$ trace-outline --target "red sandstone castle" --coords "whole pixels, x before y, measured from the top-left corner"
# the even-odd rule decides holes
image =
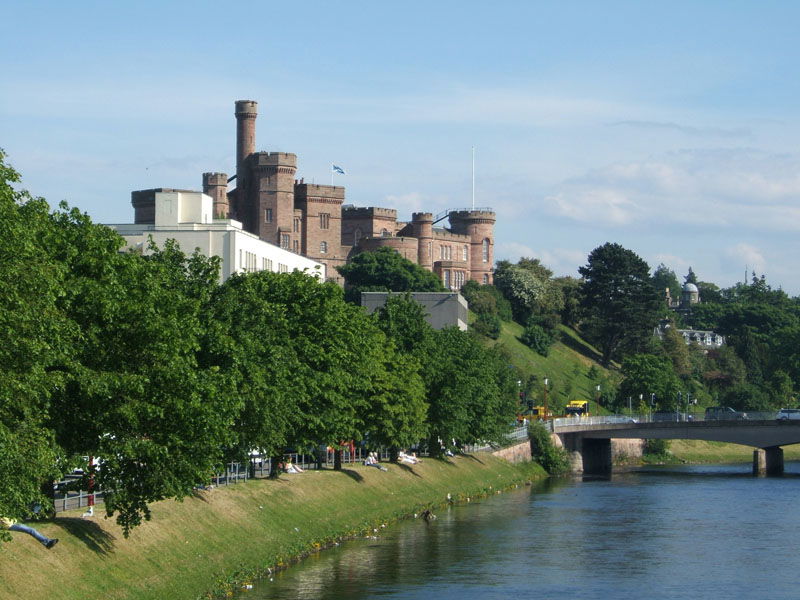
[[[213,199],[215,217],[241,220],[244,229],[275,245],[326,264],[329,278],[340,280],[335,268],[360,251],[373,251],[384,246],[393,248],[406,258],[438,274],[446,288],[457,290],[470,278],[482,284],[492,283],[494,212],[489,209],[469,210],[449,210],[437,217],[430,213],[413,213],[411,222],[398,222],[395,209],[344,205],[345,187],[313,184],[295,179],[297,156],[290,152],[255,152],[255,123],[257,115],[257,102],[239,99],[235,104],[237,139],[236,188],[228,192],[229,177],[223,173],[203,173],[203,192]],[[435,227],[435,223],[448,217],[450,228]]]

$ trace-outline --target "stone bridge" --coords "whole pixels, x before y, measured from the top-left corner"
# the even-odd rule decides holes
[[[782,446],[800,443],[800,420],[786,421],[772,419],[756,420],[691,421],[669,422],[637,422],[633,419],[621,419],[612,416],[613,422],[589,422],[579,419],[559,419],[553,428],[553,436],[558,438],[557,442],[569,452],[572,469],[575,473],[598,474],[609,474],[612,468],[611,439],[687,439],[726,442],[753,447],[753,474],[781,475],[784,467]]]

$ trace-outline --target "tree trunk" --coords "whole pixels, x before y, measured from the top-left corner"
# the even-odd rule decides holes
[[[334,452],[334,470],[338,471],[342,470],[342,450],[338,448]]]
[[[283,466],[283,456],[273,456],[270,460],[270,470],[269,479],[277,479]]]

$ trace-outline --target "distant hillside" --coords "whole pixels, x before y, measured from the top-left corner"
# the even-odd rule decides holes
[[[501,346],[508,355],[511,363],[520,370],[525,379],[535,375],[537,382],[531,390],[535,395],[537,405],[542,404],[543,384],[545,377],[550,381],[548,401],[551,406],[560,407],[570,400],[577,399],[595,400],[596,395],[596,387],[599,383],[603,391],[605,381],[618,377],[616,373],[603,368],[597,361],[600,355],[596,349],[581,338],[577,331],[560,325],[561,339],[552,346],[548,356],[544,357],[530,349],[519,341],[524,327],[514,322],[503,322],[501,337],[496,341],[486,338],[486,343],[490,345]],[[597,412],[597,407],[592,402],[592,412]],[[590,379],[590,370],[593,366],[594,377]]]

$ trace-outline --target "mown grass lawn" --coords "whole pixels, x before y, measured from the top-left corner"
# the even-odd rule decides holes
[[[196,599],[215,587],[220,590],[252,574],[316,549],[344,536],[357,536],[425,508],[445,504],[448,493],[457,499],[489,493],[545,475],[535,463],[515,466],[493,456],[480,454],[445,460],[428,459],[415,466],[388,465],[388,473],[364,466],[351,466],[342,471],[309,471],[296,475],[285,475],[276,481],[261,480],[200,492],[182,502],[166,501],[153,504],[153,518],[125,539],[113,521],[99,516],[82,520],[79,511],[36,525],[47,536],[60,538],[60,543],[48,552],[28,535],[13,533],[13,540],[0,546],[0,598],[61,600],[110,599]]]

